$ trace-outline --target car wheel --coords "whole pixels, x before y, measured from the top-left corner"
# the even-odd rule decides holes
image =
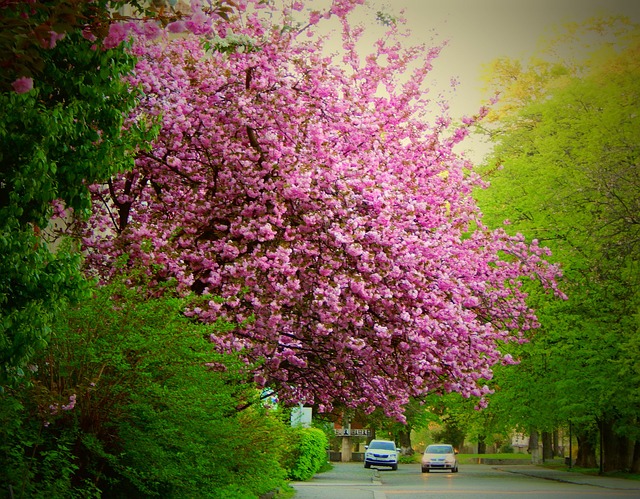
[[[427,468],[422,468],[422,473],[428,473],[429,471],[429,469]]]
[[[371,465],[370,463],[366,462],[365,461],[364,466],[365,468],[369,469]]]
[[[396,464],[394,465],[392,465],[391,468],[392,470],[396,470],[398,469],[398,465]]]
[[[458,473],[458,467],[456,464],[456,467],[452,469],[452,473]]]

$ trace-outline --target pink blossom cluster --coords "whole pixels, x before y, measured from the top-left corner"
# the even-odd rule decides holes
[[[33,89],[33,79],[29,77],[21,77],[17,79],[12,83],[12,87],[15,92],[19,94],[26,93]]]
[[[131,122],[156,115],[163,126],[150,151],[140,153],[135,170],[92,188],[95,199],[94,214],[84,230],[89,269],[106,280],[123,270],[116,262],[125,254],[130,264],[146,269],[151,294],[170,278],[176,280],[181,291],[197,296],[188,314],[209,324],[223,318],[237,326],[211,336],[222,350],[241,352],[249,362],[260,361],[254,380],[277,391],[280,401],[313,403],[328,411],[337,401],[369,410],[379,407],[402,420],[402,407],[409,399],[435,392],[457,391],[466,396],[484,397],[494,363],[513,361],[500,353],[500,343],[522,340],[524,332],[538,325],[522,287],[523,278],[535,279],[555,291],[559,270],[545,261],[546,249],[486,228],[470,193],[477,180],[468,162],[452,151],[464,136],[468,123],[453,134],[445,133],[452,122],[445,114],[435,115],[423,84],[439,49],[402,48],[394,30],[374,47],[376,52],[362,62],[355,50],[357,33],[345,22],[345,64],[326,55],[320,42],[271,28],[254,15],[230,23],[225,28],[258,41],[255,51],[207,52],[196,35],[163,43],[138,43],[133,49],[140,59],[130,85],[141,87],[145,96]],[[414,65],[406,84],[397,83]],[[345,2],[334,2],[337,11]]]
[[[57,403],[49,405],[49,410],[51,415],[57,415],[59,410],[66,411],[70,411],[74,409],[76,402],[76,394],[72,394],[69,398],[68,404],[61,405]]]

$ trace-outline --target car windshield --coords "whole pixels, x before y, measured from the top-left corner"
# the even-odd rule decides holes
[[[395,450],[395,445],[393,442],[381,441],[372,441],[369,446],[370,449],[378,449],[391,450]]]
[[[444,454],[453,453],[453,449],[451,446],[447,445],[429,445],[426,450],[425,453],[434,454]]]

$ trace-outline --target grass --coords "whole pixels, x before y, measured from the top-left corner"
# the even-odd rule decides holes
[[[291,499],[295,496],[296,492],[294,488],[287,484],[283,486],[277,491],[273,497],[275,499],[275,498],[280,499]]]
[[[541,464],[544,467],[561,471],[569,471],[589,475],[598,476],[600,475],[599,468],[583,468],[574,466],[571,468],[564,464],[552,463]],[[618,471],[614,472],[607,472],[600,476],[602,476],[640,481],[640,474],[624,472],[625,471]]]
[[[458,459],[459,463],[464,464],[475,464],[479,458],[484,459],[504,459],[515,460],[530,461],[531,457],[529,454],[519,453],[495,453],[491,454],[459,454]]]
[[[640,474],[635,473],[619,472],[613,472],[611,473],[606,473],[605,476],[628,479],[638,481],[640,481]]]

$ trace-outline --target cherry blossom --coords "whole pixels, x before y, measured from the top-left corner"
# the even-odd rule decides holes
[[[395,24],[364,60],[354,49],[361,32],[347,22],[353,2],[335,1],[330,12],[343,20],[344,52],[334,58],[324,52],[322,40],[285,29],[249,6],[232,20],[171,41],[147,43],[140,38],[132,50],[140,59],[131,83],[145,93],[138,112],[129,121],[160,119],[161,132],[148,151],[141,151],[134,170],[93,188],[95,212],[83,231],[88,269],[105,280],[136,265],[148,274],[141,292],[158,293],[166,282],[174,279],[180,292],[194,295],[188,315],[207,324],[222,320],[235,325],[210,336],[221,350],[238,352],[257,365],[254,381],[277,391],[280,401],[312,403],[327,411],[337,402],[369,410],[379,407],[400,419],[407,400],[434,392],[458,391],[465,396],[484,397],[494,363],[513,361],[500,353],[500,343],[523,340],[525,332],[538,326],[534,311],[527,305],[523,282],[532,278],[555,291],[559,270],[546,262],[546,249],[485,227],[470,192],[479,182],[469,162],[453,151],[473,120],[452,128],[450,116],[429,100],[425,80],[440,48],[402,47],[400,26]],[[232,34],[240,41],[220,43]]]
[[[29,77],[21,77],[12,82],[12,87],[15,92],[19,94],[26,93],[33,89],[33,79]]]

